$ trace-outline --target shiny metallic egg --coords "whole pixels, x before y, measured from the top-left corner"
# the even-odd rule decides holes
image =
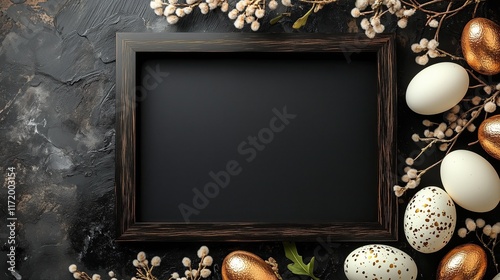
[[[478,139],[481,146],[488,154],[496,159],[500,160],[500,115],[495,115],[490,117],[483,121],[479,127],[478,132]]]
[[[223,261],[222,266],[222,280],[276,280],[278,279],[271,267],[262,259],[256,255],[252,253],[245,251],[238,250],[240,251],[235,251],[227,255]]]
[[[438,280],[456,280],[460,279],[475,280],[481,280],[485,275],[487,267],[487,256],[483,249],[478,245],[470,243],[457,246],[446,254],[441,261],[438,267],[436,278]]]
[[[480,73],[486,75],[495,75],[500,73],[500,26],[491,20],[484,18],[474,18],[467,23],[463,30],[461,38],[461,45],[463,54],[465,59],[471,68]]]

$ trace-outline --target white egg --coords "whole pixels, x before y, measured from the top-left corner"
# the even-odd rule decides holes
[[[444,112],[452,108],[462,100],[468,90],[469,82],[469,77],[467,72],[461,65],[450,62],[440,62],[427,67],[420,71],[410,82],[407,88],[406,95],[406,102],[410,109],[419,114],[426,115],[432,115]]]
[[[454,202],[448,194],[440,188],[434,186],[430,186],[422,189],[413,196],[407,205],[404,216],[404,233],[409,244],[416,250],[423,253],[431,253],[439,251],[449,242],[453,235],[456,224],[456,210]]]
[[[496,275],[492,280],[500,280],[500,273]]]
[[[351,252],[345,260],[344,263],[344,271],[346,276],[349,280],[366,279],[396,279],[407,280],[416,279],[418,271],[416,264],[412,258],[406,253],[396,248],[387,245],[377,244],[370,244],[358,248]]]
[[[440,169],[441,180],[444,188],[456,204],[470,211],[482,213],[493,210],[498,204],[500,200],[500,179],[494,167],[485,159],[476,153],[466,150],[455,150],[444,157]]]

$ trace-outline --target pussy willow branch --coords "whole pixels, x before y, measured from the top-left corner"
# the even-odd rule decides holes
[[[446,15],[453,14],[460,11],[469,5],[474,3],[477,1],[472,0],[468,0],[466,1],[460,6],[452,10],[451,11],[451,7],[444,12],[440,11],[436,11],[424,8],[425,7],[433,4],[449,2],[449,4],[457,3],[457,1],[441,0],[435,0],[424,3],[419,3],[419,2],[415,0],[411,0],[411,3],[404,0],[399,0],[404,4],[410,6],[417,10],[419,10],[427,14],[438,15]]]
[[[434,19],[439,18],[439,22],[435,32],[434,39],[439,42],[439,33],[443,23],[447,19],[457,14],[471,4],[475,4],[474,15],[481,0],[469,0],[465,1],[462,5],[456,8],[452,9],[453,4],[458,2],[454,1],[444,0],[434,0],[424,3],[420,3],[415,0],[410,0],[410,2],[403,0],[399,0],[404,4],[422,12],[426,13],[428,18],[427,19],[426,26]],[[427,7],[435,4],[444,3],[448,1],[448,4],[445,11],[432,10],[424,7]]]
[[[315,4],[325,5],[330,4],[338,1],[336,0],[298,0],[302,3]]]
[[[416,160],[428,149],[437,143],[449,143],[449,145],[446,149],[445,155],[449,154],[456,143],[461,134],[465,131],[467,127],[475,121],[480,115],[483,110],[486,103],[495,101],[500,93],[500,90],[497,90],[489,97],[483,100],[483,103],[472,108],[463,113],[462,112],[462,117],[466,117],[470,113],[475,111],[475,113],[471,115],[471,117],[463,127],[463,128],[456,133],[452,138],[448,139],[440,139],[432,137],[426,138],[420,138],[420,140],[429,143],[424,147],[423,147],[418,155],[412,159]],[[420,179],[425,173],[439,164],[444,160],[442,159],[422,170],[419,170],[416,179]],[[471,70],[467,70],[471,75],[479,84],[474,86],[468,88],[474,88],[487,86],[487,84],[474,74]]]
[[[498,243],[495,241],[497,241],[496,237],[495,239],[490,238],[490,242],[486,243],[483,238],[484,234],[482,232],[480,237],[478,231],[474,231],[476,232],[476,236],[477,238],[483,246],[490,254],[492,258],[492,261],[495,267],[497,275],[500,271],[499,270],[499,265],[498,265],[494,251],[495,248]],[[491,249],[489,245],[492,243],[493,244],[491,247]]]

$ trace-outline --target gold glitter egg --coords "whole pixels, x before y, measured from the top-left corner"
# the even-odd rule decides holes
[[[500,48],[498,47],[500,44],[500,26],[488,19],[484,18],[474,18],[467,23],[463,30],[461,38],[461,44],[463,55],[469,66],[478,72],[485,75],[495,75],[500,73]]]
[[[438,267],[436,278],[438,280],[454,280],[458,279],[477,280],[481,280],[485,275],[487,267],[487,257],[485,252],[479,245],[473,244],[464,244],[456,247],[446,254],[441,261]]]
[[[222,264],[222,280],[277,280],[276,276],[270,265],[269,265],[262,259],[256,255],[252,253],[245,251],[240,250],[232,252],[225,257]]]
[[[481,146],[488,154],[496,159],[500,160],[500,115],[495,115],[490,117],[483,121],[479,127],[478,132],[478,139]]]

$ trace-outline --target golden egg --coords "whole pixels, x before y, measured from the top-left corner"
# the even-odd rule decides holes
[[[484,18],[474,18],[467,23],[463,30],[461,38],[461,45],[463,54],[465,59],[471,68],[480,73],[486,75],[495,75],[500,73],[500,26],[488,19]]]
[[[481,146],[487,153],[496,159],[500,160],[500,115],[495,115],[490,117],[483,121],[479,127],[478,132],[478,139]]]
[[[485,252],[479,245],[473,244],[464,244],[456,247],[447,253],[443,258],[439,264],[436,277],[437,280],[481,280],[486,273],[487,265],[487,257]]]
[[[222,280],[277,280],[276,276],[270,265],[269,265],[262,259],[256,255],[252,253],[245,251],[238,250],[240,251],[235,251],[227,255],[223,261],[222,266]]]

